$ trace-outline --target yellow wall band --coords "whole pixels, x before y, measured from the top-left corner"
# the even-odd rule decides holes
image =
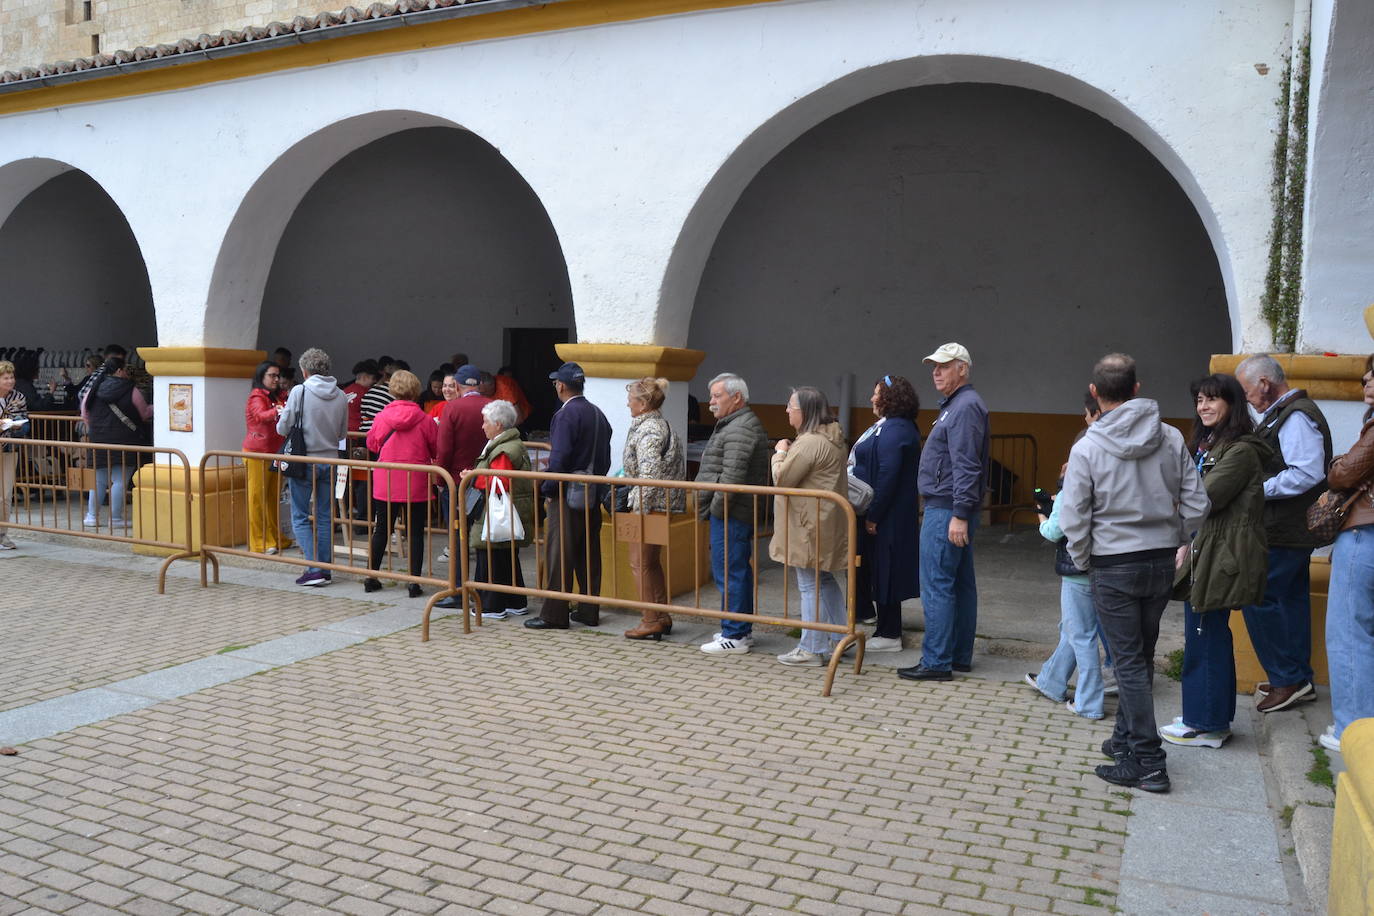
[[[137,347],[138,355],[145,361],[147,370],[152,376],[182,376],[228,378],[252,378],[257,366],[268,357],[264,351],[218,348],[190,347]]]
[[[121,73],[111,66],[109,76],[0,95],[0,115],[187,88],[211,83],[391,53],[708,10],[760,4],[777,0],[568,0],[558,3],[478,14],[417,25],[312,41],[306,44],[238,54],[231,57]]]
[[[579,363],[588,377],[633,379],[647,377],[662,377],[674,381],[690,381],[705,356],[705,351],[644,345],[604,344],[574,344],[556,344],[556,350],[561,360]]]
[[[1332,356],[1289,354],[1271,354],[1282,365],[1290,387],[1305,389],[1314,399],[1360,401],[1363,397],[1361,379],[1367,357],[1362,355],[1344,355]],[[1237,365],[1250,354],[1218,354],[1211,357],[1209,372],[1233,374]]]

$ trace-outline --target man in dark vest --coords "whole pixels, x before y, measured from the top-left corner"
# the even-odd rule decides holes
[[[1326,472],[1332,458],[1332,440],[1324,414],[1302,389],[1289,389],[1282,366],[1270,355],[1256,355],[1242,361],[1235,372],[1250,404],[1261,414],[1255,431],[1274,451],[1265,472],[1265,529],[1269,547],[1266,592],[1260,604],[1243,608],[1246,626],[1257,656],[1270,680],[1258,688],[1263,695],[1256,708],[1263,713],[1274,712],[1317,699],[1312,681],[1309,562],[1315,543],[1306,526],[1306,510],[1326,488]]]

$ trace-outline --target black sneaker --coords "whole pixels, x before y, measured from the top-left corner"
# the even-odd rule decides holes
[[[1104,756],[1118,762],[1130,756],[1130,752],[1129,748],[1115,749],[1112,738],[1108,738],[1101,744],[1101,751]]]
[[[1096,775],[1103,780],[1113,784],[1155,793],[1167,793],[1170,789],[1170,781],[1164,764],[1148,766],[1143,765],[1133,758],[1127,757],[1112,765],[1102,765],[1095,768]]]
[[[953,676],[951,671],[931,669],[918,664],[918,665],[906,668],[899,668],[896,673],[900,678],[921,681],[925,680],[940,681],[951,681]]]

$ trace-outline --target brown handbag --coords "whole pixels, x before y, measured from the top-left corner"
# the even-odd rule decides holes
[[[1306,520],[1308,529],[1318,542],[1318,547],[1332,544],[1343,527],[1347,516],[1352,506],[1369,488],[1370,484],[1367,482],[1354,490],[1327,490],[1307,509]]]

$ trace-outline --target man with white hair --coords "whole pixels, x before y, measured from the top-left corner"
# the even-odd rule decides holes
[[[748,388],[741,376],[724,372],[711,380],[709,410],[718,419],[701,459],[697,481],[727,484],[765,485],[769,482],[770,452],[768,436],[760,420],[748,405]],[[717,586],[722,590],[722,611],[753,615],[755,529],[763,508],[756,495],[727,495],[721,492],[709,494],[698,492],[699,517],[709,519],[712,572]],[[721,631],[709,642],[701,646],[701,651],[712,655],[747,654],[754,643],[751,623],[726,619],[721,621]]]
[[[970,383],[971,356],[965,346],[952,342],[941,346],[923,361],[932,367],[933,384],[942,396],[939,413],[921,453],[917,484],[925,506],[919,544],[921,593],[926,625],[920,664],[898,670],[898,677],[911,680],[951,681],[954,670],[971,671],[977,612],[977,596],[971,539],[977,527],[986,486],[990,443],[988,407]]]
[[[1274,450],[1266,468],[1264,520],[1269,551],[1266,590],[1260,604],[1243,608],[1247,632],[1270,681],[1258,687],[1263,695],[1256,708],[1266,714],[1316,699],[1311,662],[1310,556],[1316,544],[1306,526],[1306,509],[1326,490],[1326,474],[1333,452],[1330,430],[1321,409],[1300,389],[1290,389],[1281,365],[1270,355],[1254,355],[1240,362],[1235,373],[1251,406],[1261,414],[1254,432]]]

